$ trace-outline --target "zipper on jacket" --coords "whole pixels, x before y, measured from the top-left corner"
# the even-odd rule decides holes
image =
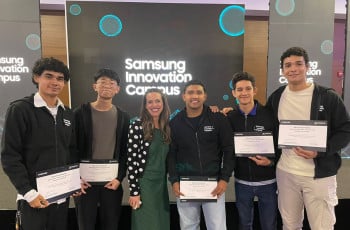
[[[200,170],[201,175],[203,175],[203,169],[201,159],[201,154],[198,138],[198,133],[196,130],[195,134],[196,138],[196,142],[198,151],[198,156],[199,160]]]
[[[58,148],[57,144],[58,146],[57,142],[58,144],[57,137],[57,123],[56,119],[58,114],[58,110],[56,116],[54,116],[51,114],[54,120],[54,129],[55,135],[54,133],[55,137],[55,151],[56,165],[58,164]]]
[[[58,141],[57,134],[57,117],[59,114],[59,108],[57,108],[57,112],[55,117],[48,108],[46,108],[46,112],[53,118],[54,124],[54,128],[55,144],[55,162],[57,166],[59,162],[58,155],[58,143],[57,139]]]
[[[249,177],[252,182],[252,176],[253,178],[252,173],[251,165],[252,163],[249,159],[248,163],[248,167]],[[244,114],[245,120],[245,129],[246,133],[248,130],[247,123],[248,123],[247,119],[248,121],[248,115],[246,114]]]

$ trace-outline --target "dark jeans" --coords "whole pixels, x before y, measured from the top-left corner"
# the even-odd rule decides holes
[[[123,194],[123,190],[121,185],[115,190],[106,189],[103,185],[94,185],[87,189],[86,193],[74,199],[76,207],[76,210],[79,228],[81,230],[95,230],[95,226],[98,218],[100,223],[100,229],[107,230],[118,230],[119,219],[121,212],[121,206]],[[99,216],[97,216],[97,212],[99,206]]]
[[[19,209],[21,213],[21,221],[23,230],[63,230],[67,229],[68,213],[68,209],[69,201],[59,204],[50,204],[48,207],[41,209],[29,207],[31,206],[24,200],[20,200]]]
[[[239,216],[239,230],[253,230],[254,206],[254,197],[258,197],[258,204],[261,230],[277,230],[277,184],[275,183],[267,185],[255,186],[246,185],[236,182],[235,185],[236,201],[236,205],[238,210]]]

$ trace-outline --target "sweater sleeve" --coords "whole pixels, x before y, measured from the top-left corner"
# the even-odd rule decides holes
[[[118,179],[121,183],[124,178],[126,174],[127,162],[127,148],[128,138],[129,122],[130,118],[128,114],[124,112],[123,113],[123,120],[122,124],[121,133],[117,135],[121,135],[120,141],[121,147],[120,145],[119,162],[119,167],[117,179]]]
[[[24,111],[15,104],[13,104],[8,108],[5,119],[4,131],[2,136],[1,149],[1,160],[3,169],[18,192],[18,193],[23,195],[34,188],[30,184],[29,175],[24,162],[26,157],[23,150],[25,142],[27,137],[28,125],[29,122],[26,119],[26,112]]]
[[[326,154],[330,154],[339,153],[342,148],[346,147],[350,140],[350,117],[344,104],[341,98],[333,91],[329,90],[327,95],[329,98],[330,111],[328,113],[330,117],[328,118],[328,122],[330,122],[329,126],[330,130],[327,142],[327,153],[319,153],[319,158]]]
[[[221,172],[219,176],[219,179],[221,179],[227,182],[229,181],[229,179],[232,175],[233,169],[234,171],[235,161],[235,155],[233,149],[233,143],[232,130],[227,118],[220,114],[219,116],[220,127],[219,138],[221,149],[223,153],[223,160]]]
[[[141,194],[141,190],[139,182],[140,177],[141,177],[146,165],[147,147],[149,147],[149,143],[143,141],[143,135],[142,126],[134,122],[129,127],[128,139],[127,148],[127,152],[128,160],[127,158],[128,174],[129,188],[130,192],[130,196],[137,196]]]

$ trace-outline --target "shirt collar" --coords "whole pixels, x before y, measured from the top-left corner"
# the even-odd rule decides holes
[[[257,108],[257,104],[256,102],[253,108],[247,115],[255,116],[256,114]],[[245,115],[245,114],[239,107],[238,105],[238,108],[241,114]]]
[[[50,108],[47,105],[47,104],[44,100],[39,93],[38,91],[34,96],[34,106],[37,107],[45,107]],[[56,105],[57,109],[59,107],[63,107],[61,108],[65,109],[65,107],[62,101],[58,98],[57,97],[58,102],[57,103],[57,107]]]

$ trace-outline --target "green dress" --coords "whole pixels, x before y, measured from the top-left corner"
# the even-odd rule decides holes
[[[132,213],[131,230],[170,230],[169,201],[167,186],[166,169],[166,159],[169,148],[169,145],[163,142],[163,139],[160,131],[157,128],[154,133],[152,142],[150,146],[145,169],[143,176],[139,181],[141,190],[140,194],[142,203],[139,209],[133,210],[132,208]]]

